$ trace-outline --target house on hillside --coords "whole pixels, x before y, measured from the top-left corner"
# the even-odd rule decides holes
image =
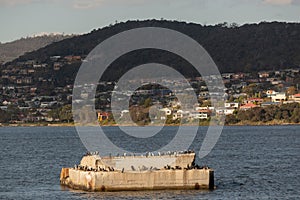
[[[60,70],[61,66],[62,68],[62,63],[58,62],[55,62],[53,65],[53,69],[56,71]]]
[[[229,108],[238,109],[239,107],[239,103],[235,102],[229,102],[225,103],[225,108]]]
[[[65,56],[64,59],[68,62],[72,62],[81,61],[81,56],[80,56],[68,55],[70,56]]]
[[[291,95],[289,99],[291,101],[299,102],[300,104],[300,93],[292,95]]]
[[[0,106],[0,110],[2,110],[6,111],[8,108],[8,106]]]
[[[228,115],[233,114],[236,109],[234,108],[226,107],[228,108],[224,107],[218,107],[220,108],[216,108],[216,115],[222,116],[223,115]]]
[[[222,76],[223,79],[231,79],[234,74],[235,73],[223,73]]]
[[[232,78],[238,80],[242,79],[246,76],[245,75],[244,73],[236,73],[232,75]]]
[[[173,110],[172,115],[172,120],[182,119],[184,118],[188,118],[190,113],[190,111],[177,110]]]
[[[216,115],[229,115],[235,113],[233,112],[239,108],[239,103],[235,102],[227,102],[229,103],[225,103],[224,106],[225,107],[220,107],[215,109],[216,113]]]
[[[108,119],[110,115],[108,112],[98,112],[98,120],[101,122]]]
[[[240,106],[240,110],[248,110],[256,107],[260,107],[259,106],[252,103],[247,103],[247,104]]]
[[[267,90],[266,95],[268,96],[266,97],[271,97],[277,95],[275,94],[279,93],[273,90]]]
[[[248,103],[252,103],[258,105],[260,105],[263,101],[263,99],[261,98],[249,98],[245,100],[246,105]]]
[[[287,100],[287,97],[285,93],[278,93],[275,95],[271,96],[272,102],[282,102]]]
[[[194,111],[192,112],[190,112],[189,117],[191,119],[208,119],[208,117],[209,117],[207,113],[200,112]]]
[[[263,102],[261,105],[261,107],[273,106],[271,105],[275,106],[281,104],[278,102]]]
[[[263,71],[259,72],[258,73],[259,78],[268,78],[270,76],[269,72]]]
[[[197,110],[198,114],[199,113],[198,117],[200,118],[198,119],[207,119],[210,115],[211,117],[212,111],[208,108],[204,109]]]

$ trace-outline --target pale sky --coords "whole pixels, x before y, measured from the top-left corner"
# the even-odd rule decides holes
[[[217,24],[225,21],[230,23],[235,22],[239,24],[252,23],[257,23],[263,21],[273,21],[300,22],[300,0],[0,0],[0,41],[2,43],[44,32],[52,33],[55,32],[71,34],[72,33],[86,33],[91,31],[108,25],[112,23],[129,20],[156,19],[165,18],[163,19],[193,22],[203,24]]]

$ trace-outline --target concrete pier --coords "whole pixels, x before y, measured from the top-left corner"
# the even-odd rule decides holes
[[[210,169],[172,170],[163,170],[139,172],[101,172],[85,171],[67,168],[62,168],[60,180],[61,184],[69,187],[75,189],[90,191],[118,191],[141,190],[175,189],[214,189],[214,171]]]
[[[214,189],[214,171],[206,167],[201,168],[194,165],[195,153],[187,153],[185,154],[160,156],[144,157],[122,157],[102,158],[98,155],[88,155],[83,157],[80,163],[80,165],[73,168],[64,168],[61,170],[60,183],[71,188],[89,191],[118,191],[141,190],[177,189]],[[170,161],[170,159],[174,162],[165,166],[162,160]],[[141,169],[141,163],[144,163],[143,167]]]

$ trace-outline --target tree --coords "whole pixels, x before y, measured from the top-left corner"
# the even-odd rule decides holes
[[[299,123],[300,121],[300,108],[296,108],[293,112],[291,117],[291,121],[295,123]]]
[[[207,100],[208,101],[203,101],[201,105],[201,107],[208,107],[212,106],[211,101]]]
[[[245,111],[239,111],[237,115],[237,119],[240,121],[244,121],[251,120],[254,116],[253,112],[250,111],[252,110],[247,110]]]
[[[228,27],[228,22],[222,22],[224,23],[220,23],[215,26],[220,27],[225,27],[223,28]]]
[[[225,119],[225,123],[226,125],[235,124],[239,122],[239,121],[235,115],[231,114],[232,115],[227,115]]]
[[[48,116],[52,118],[53,118],[53,120],[59,119],[59,121],[64,122],[68,122],[73,121],[72,107],[69,103],[68,105],[66,105],[62,107],[55,109],[51,109],[53,110],[49,111]]]
[[[235,28],[239,27],[239,24],[238,24],[234,22],[230,24],[229,27],[231,28]]]
[[[67,121],[68,123],[73,120],[72,110],[72,106],[69,104],[67,105],[66,105],[61,108],[60,107],[59,116],[60,121]]]
[[[8,112],[5,111],[0,109],[0,123],[8,123],[9,122],[11,118]]]
[[[251,121],[258,122],[265,122],[265,113],[266,113],[264,109],[259,107],[255,108],[254,108],[250,111],[253,112],[253,116],[254,115],[251,119]]]
[[[60,109],[58,107],[57,109],[53,109],[48,112],[48,117],[52,118],[54,120],[59,119],[59,113]]]
[[[228,102],[233,102],[235,100],[233,95],[230,95],[229,100],[228,98]]]
[[[130,111],[130,116],[133,122],[134,122],[139,125],[146,125],[150,123],[151,121],[149,117],[149,108],[145,108],[142,106],[133,106],[129,109]]]
[[[244,87],[242,91],[248,95],[248,97],[253,97],[257,91],[257,85],[255,84],[251,84],[249,85],[245,87]]]
[[[270,105],[272,106],[267,106],[265,109],[265,119],[266,121],[270,121],[274,120],[279,108],[276,106]]]
[[[290,96],[288,95],[293,95],[297,93],[297,91],[296,87],[292,86],[288,88],[286,92],[287,95]]]
[[[151,98],[147,98],[144,102],[144,107],[147,108],[151,106],[152,105],[152,101]]]

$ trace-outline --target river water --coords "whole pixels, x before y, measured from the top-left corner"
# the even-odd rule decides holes
[[[211,166],[215,171],[215,182],[217,189],[213,191],[157,191],[92,193],[81,191],[74,191],[60,186],[59,181],[61,167],[71,167],[78,163],[86,150],[82,144],[80,139],[73,127],[0,127],[0,144],[1,148],[0,155],[0,199],[126,199],[300,199],[300,126],[241,126],[239,127],[225,127],[221,136],[212,152],[203,159],[197,159],[197,164]],[[194,143],[191,148],[197,149],[206,127],[200,127]],[[115,127],[109,127],[107,131],[115,132]],[[175,127],[167,127],[171,133]],[[186,127],[188,135],[188,127]]]

